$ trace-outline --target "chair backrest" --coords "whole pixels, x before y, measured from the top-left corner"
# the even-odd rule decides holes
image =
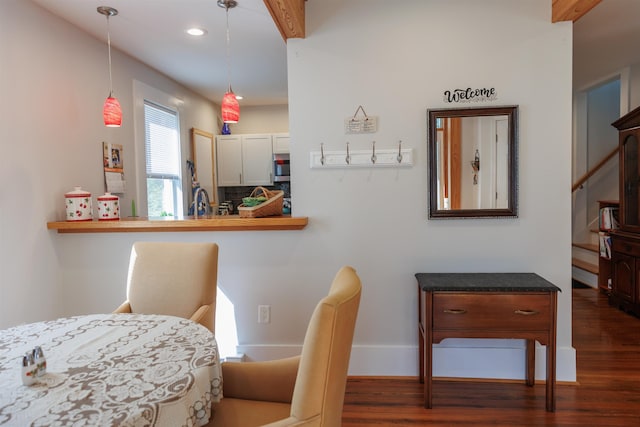
[[[214,243],[150,242],[137,242],[132,246],[127,283],[127,297],[133,313],[162,314],[190,318],[200,307],[210,305],[211,309],[200,323],[214,332],[218,261],[218,245]]]
[[[303,425],[326,426],[340,426],[341,421],[349,362],[356,320],[361,294],[361,281],[352,267],[346,266],[340,269],[334,279],[328,295],[318,303],[309,323],[305,337],[291,405],[291,416],[301,421],[308,421]]]

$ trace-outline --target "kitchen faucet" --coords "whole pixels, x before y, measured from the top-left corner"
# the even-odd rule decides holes
[[[198,220],[199,204],[198,202],[199,198],[199,194],[202,192],[206,201],[204,208],[204,215],[210,214],[211,210],[209,197],[207,191],[202,187],[198,187],[194,193],[193,199],[194,207],[194,219]]]

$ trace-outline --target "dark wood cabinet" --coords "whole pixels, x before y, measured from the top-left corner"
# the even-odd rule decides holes
[[[432,408],[433,344],[448,338],[491,338],[524,339],[526,344],[525,355],[525,381],[528,386],[535,385],[535,340],[546,347],[546,409],[551,412],[555,411],[556,340],[557,318],[557,294],[560,289],[536,274],[530,273],[417,273],[416,277],[418,281],[419,378],[424,385],[424,408]]]
[[[629,253],[632,246],[637,246],[637,242],[634,240],[631,242],[619,235],[615,237],[614,246],[614,255],[612,260],[613,268],[613,273],[616,279],[613,292],[615,297],[631,303],[635,302],[634,299],[634,288],[636,287],[638,270],[636,264],[638,264],[639,259],[635,256]]]
[[[640,106],[611,124],[619,130],[619,165],[620,229],[611,233],[612,243],[611,259],[612,277],[612,287],[609,297],[610,304],[640,316],[640,149],[639,145],[640,137]]]

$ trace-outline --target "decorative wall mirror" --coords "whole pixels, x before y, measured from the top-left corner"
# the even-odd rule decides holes
[[[217,205],[217,186],[215,168],[216,163],[215,154],[214,134],[209,133],[192,127],[191,132],[191,150],[196,173],[196,177],[200,185],[207,193],[211,206]]]
[[[444,109],[428,109],[429,195],[429,219],[444,218],[517,217],[517,170],[518,106],[513,106],[495,107]]]

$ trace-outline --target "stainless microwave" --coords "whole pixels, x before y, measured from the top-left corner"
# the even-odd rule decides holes
[[[273,155],[273,170],[274,182],[286,182],[290,181],[290,158],[288,153],[278,153]]]

